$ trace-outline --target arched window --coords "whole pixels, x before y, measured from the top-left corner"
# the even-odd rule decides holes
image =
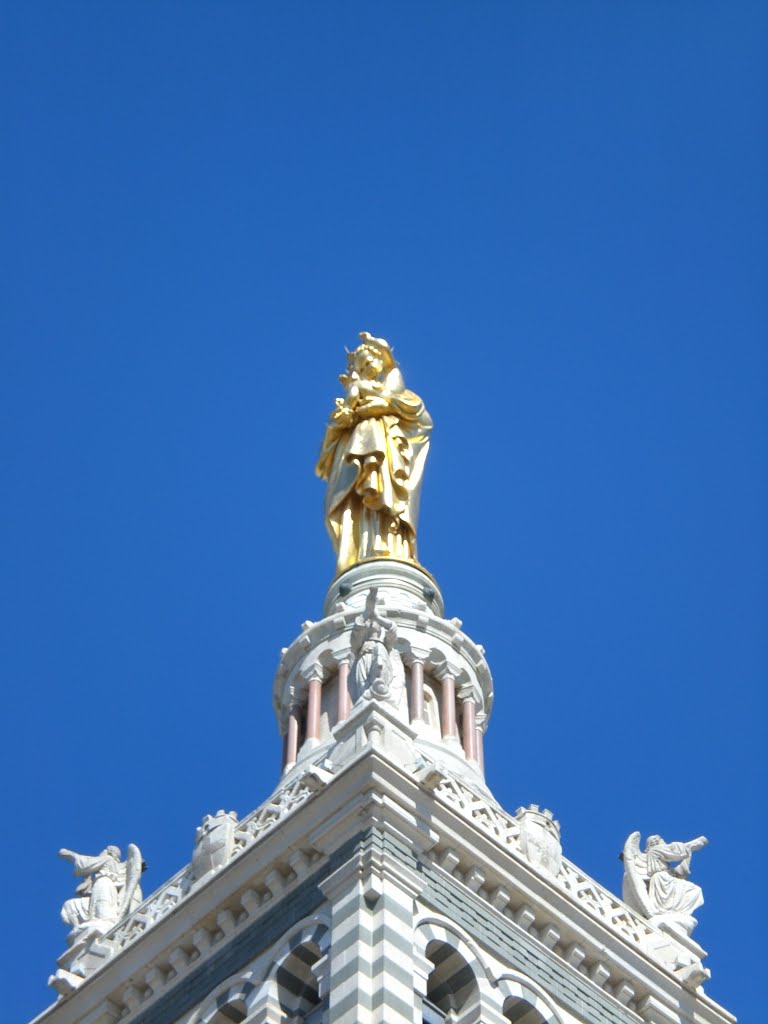
[[[522,996],[516,997],[514,996],[507,999],[504,1004],[503,1011],[504,1017],[513,1024],[548,1024],[548,1018],[543,1015],[534,1005]]]
[[[446,1014],[428,1001],[423,999],[422,1004],[422,1024],[442,1024],[446,1019]]]
[[[479,998],[479,991],[474,972],[462,955],[451,945],[447,942],[436,939],[427,944],[426,955],[434,966],[427,980],[426,1003],[423,1008],[423,1024],[433,1024],[437,1021],[445,1020],[448,1013],[460,1014]]]
[[[429,727],[430,732],[438,739],[440,738],[440,710],[437,696],[434,687],[433,680],[429,677],[425,677],[424,682],[424,719]]]
[[[311,945],[305,944],[294,949],[277,968],[275,978],[278,988],[278,996],[281,1010],[290,1021],[301,1020],[314,1023],[320,1017],[321,1004],[317,980],[312,969],[320,956],[319,951]]]
[[[330,735],[332,728],[337,724],[338,716],[338,677],[334,676],[324,682],[321,690],[320,723],[320,740],[325,741]]]
[[[208,1024],[240,1024],[247,1018],[247,1009],[244,1000],[240,998],[236,998],[218,1008],[216,1012],[210,1020]]]

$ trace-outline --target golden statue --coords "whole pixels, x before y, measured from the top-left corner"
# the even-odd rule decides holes
[[[316,473],[328,482],[325,507],[326,522],[337,556],[337,573],[365,559],[391,558],[416,562],[416,531],[420,489],[432,422],[420,397],[405,388],[403,378],[388,343],[363,331],[360,345],[348,355],[347,372],[339,378],[345,389],[343,398],[338,398],[327,427]]]

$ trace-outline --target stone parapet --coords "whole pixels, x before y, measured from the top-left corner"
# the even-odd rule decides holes
[[[481,1019],[502,1019],[498,991],[481,983],[484,969],[497,978],[505,956],[524,964],[535,988],[522,993],[531,1005],[545,1006],[534,993],[546,988],[569,1013],[545,1019],[575,1022],[588,1006],[591,1020],[626,1024],[637,1019],[726,1024],[733,1019],[701,992],[689,989],[680,973],[651,950],[647,937],[663,935],[564,859],[558,877],[533,865],[520,848],[519,822],[436,769],[415,778],[393,764],[384,751],[368,745],[341,773],[286,782],[265,805],[240,823],[230,863],[172,904],[165,886],[140,906],[133,919],[146,918],[148,907],[165,908],[143,931],[127,930],[117,954],[78,989],[39,1018],[40,1024],[109,1024],[121,1017],[140,1024],[169,1024],[192,1019],[179,1014],[224,982],[234,987],[238,969],[249,982],[249,1000],[264,1000],[264,1022],[272,1020],[268,990],[255,983],[279,953],[279,936],[331,927],[331,941],[316,964],[321,996],[351,1020],[360,1007],[386,1015],[386,965],[408,957],[408,936],[422,936],[426,961],[416,947],[412,963],[414,993],[428,1000],[441,990],[434,977],[427,988],[425,975],[443,971],[446,985],[456,972],[437,946],[464,936],[456,948],[480,980]],[[405,1018],[408,977],[399,980],[397,1014]],[[263,967],[247,966],[275,941],[277,953],[264,952]],[[347,961],[362,944],[354,972]],[[511,979],[508,999],[522,997]],[[120,941],[117,928],[108,939]]]

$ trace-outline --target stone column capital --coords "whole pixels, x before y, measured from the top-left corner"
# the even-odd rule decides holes
[[[312,680],[318,680],[322,683],[324,676],[324,672],[323,667],[319,661],[313,661],[302,668],[298,676],[307,687]]]

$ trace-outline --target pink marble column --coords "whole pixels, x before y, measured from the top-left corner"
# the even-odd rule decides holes
[[[451,675],[445,674],[442,678],[441,723],[442,738],[455,737],[456,733],[455,683],[454,679]]]
[[[293,705],[289,712],[287,729],[285,741],[285,765],[291,765],[296,762],[298,750],[298,734],[299,730],[298,709]]]
[[[312,740],[317,741],[320,737],[320,714],[321,694],[322,684],[320,678],[314,677],[309,680],[308,689],[307,720],[307,740]]]
[[[424,722],[424,680],[423,663],[414,660],[411,666],[410,678],[411,680],[411,722]]]
[[[476,729],[476,743],[477,759],[478,765],[482,773],[484,774],[483,728],[480,725]]]
[[[348,661],[339,663],[337,680],[338,692],[337,721],[342,721],[346,720],[349,714],[350,706],[350,700],[348,684],[348,679],[350,666]]]
[[[462,732],[464,752],[467,760],[473,761],[477,761],[476,738],[476,713],[475,702],[470,698],[464,698],[462,704]]]

